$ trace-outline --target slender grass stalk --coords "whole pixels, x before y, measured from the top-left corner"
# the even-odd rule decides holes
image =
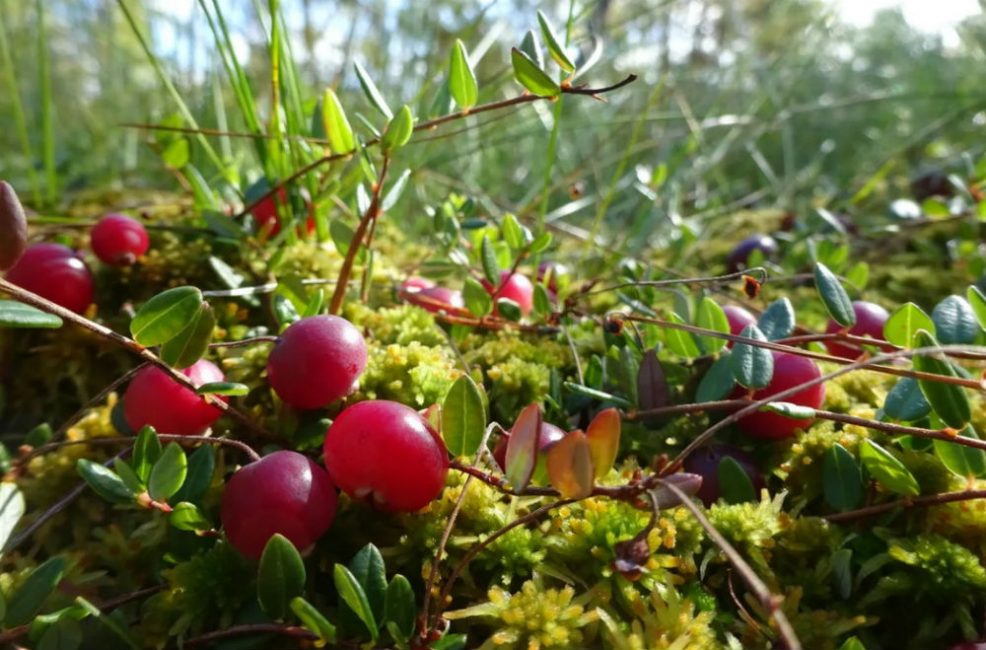
[[[12,103],[13,115],[18,138],[27,163],[27,169],[32,191],[32,199],[35,206],[42,206],[42,198],[40,180],[34,165],[34,156],[31,145],[28,127],[20,94],[18,90],[15,65],[11,56],[6,34],[6,30],[3,20],[3,12],[0,10],[0,63],[3,67],[7,95]]]
[[[125,0],[117,0],[117,4],[123,12],[131,28],[141,47],[166,90],[176,104],[180,113],[193,129],[199,129],[198,124],[181,95],[171,80],[160,61],[151,49],[148,42],[137,23]],[[234,180],[231,174],[205,136],[200,134],[195,137],[209,160],[213,163],[225,179],[232,184]]]
[[[53,103],[51,91],[51,84],[46,22],[45,17],[44,0],[37,0],[38,39],[37,46],[39,85],[41,92],[41,111],[43,154],[43,162],[45,173],[45,201],[47,205],[52,205],[58,200],[58,178],[55,160],[55,141],[53,121]]]

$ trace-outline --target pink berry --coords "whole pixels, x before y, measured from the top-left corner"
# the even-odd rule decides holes
[[[735,305],[727,305],[722,308],[727,318],[729,325],[730,333],[734,335],[740,335],[747,325],[757,325],[757,319],[753,314],[743,307]],[[733,342],[729,342],[727,347],[732,347]]]
[[[740,449],[730,445],[722,444],[713,444],[699,448],[686,458],[683,464],[683,471],[700,475],[702,479],[702,483],[697,495],[706,506],[710,506],[721,497],[718,474],[719,464],[726,458],[730,458],[737,462],[750,479],[755,492],[759,496],[760,491],[765,485],[763,477],[753,458]]]
[[[253,559],[259,559],[269,539],[278,533],[286,537],[297,548],[302,550],[310,546],[329,529],[335,515],[337,499],[335,488],[327,472],[307,457],[294,451],[276,451],[238,470],[227,483],[221,504],[221,520],[227,539],[243,555]]]
[[[330,314],[304,318],[292,324],[281,334],[278,342],[270,353],[267,364],[268,380],[272,388],[284,402],[299,409],[313,409],[323,407],[348,394],[367,365],[367,349],[365,341],[358,329],[345,319]]]
[[[72,249],[62,245],[53,243],[40,243],[29,246],[17,262],[5,275],[7,280],[76,313],[83,313],[92,301],[93,293],[92,276],[87,266]]]
[[[148,232],[140,222],[130,217],[119,214],[109,214],[100,219],[93,227],[90,233],[90,240],[93,251],[100,260],[108,265],[126,266],[132,264],[147,251],[149,244]]]
[[[848,329],[848,333],[855,336],[872,338],[878,341],[884,341],[884,326],[889,317],[889,313],[882,307],[874,303],[863,301],[854,301],[852,305],[856,318],[856,323]],[[863,353],[863,349],[859,347],[834,341],[825,341],[824,344],[831,355],[849,359],[856,359]],[[846,328],[830,318],[825,333],[841,332]]]
[[[755,392],[753,399],[759,400],[811,380],[821,377],[821,372],[813,361],[795,354],[771,351],[774,361],[774,372],[770,384],[765,388]],[[737,425],[750,436],[767,439],[781,439],[793,436],[796,429],[808,427],[813,420],[789,418],[772,412],[755,412],[740,419]],[[824,401],[825,391],[823,383],[819,383],[778,401],[786,402],[819,409]]]
[[[434,286],[421,289],[415,292],[403,292],[402,296],[405,300],[426,310],[433,313],[445,312],[454,315],[468,315],[461,292],[441,286]]]
[[[483,279],[483,284],[489,294],[497,299],[505,298],[517,303],[523,315],[528,315],[533,307],[533,297],[534,287],[530,280],[524,275],[516,272],[511,275],[509,271],[502,271],[499,285],[496,289],[487,281]]]
[[[342,411],[329,428],[324,445],[325,466],[336,485],[354,499],[366,500],[385,511],[415,511],[421,509],[437,497],[443,489],[449,465],[447,450],[441,438],[418,412],[397,402],[378,400],[358,402]]]
[[[417,277],[411,277],[402,282],[400,290],[401,292],[410,294],[419,292],[419,291],[432,288],[436,286],[434,282],[425,278]]]
[[[551,445],[565,437],[566,433],[558,427],[548,422],[542,422],[538,437],[538,448],[539,452],[545,452]],[[504,434],[499,439],[493,451],[493,457],[501,469],[505,471],[506,465],[506,457],[507,445],[510,438],[509,434]]]
[[[154,366],[148,366],[137,373],[131,382],[124,396],[124,413],[126,421],[131,430],[136,432],[146,425],[152,426],[160,433],[182,435],[194,435],[202,433],[222,415],[222,411],[189,388],[180,384],[161,369]],[[193,365],[180,371],[197,387],[207,383],[222,381],[225,377],[216,365],[201,358]]]

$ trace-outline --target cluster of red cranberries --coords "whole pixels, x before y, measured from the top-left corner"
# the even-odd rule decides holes
[[[764,480],[753,459],[743,451],[730,445],[716,444],[697,450],[685,461],[684,470],[703,476],[703,485],[698,495],[708,506],[720,497],[718,473],[719,463],[726,458],[731,458],[745,471],[757,492],[764,484]],[[812,360],[791,353],[771,351],[774,364],[773,377],[768,386],[753,393],[750,397],[754,400],[760,400],[802,384],[820,379],[821,371]],[[789,418],[776,413],[757,411],[741,418],[736,424],[748,435],[758,439],[777,440],[793,437],[797,429],[811,425],[811,420]],[[853,306],[856,317],[856,323],[848,329],[831,319],[826,330],[827,334],[843,333],[858,337],[869,337],[875,342],[884,340],[883,329],[889,315],[885,309],[873,303],[856,301]],[[825,395],[824,384],[819,382],[779,400],[816,409],[822,406]],[[740,306],[728,305],[723,308],[728,320],[731,334],[740,335],[747,326],[757,324],[757,319],[752,313]],[[836,340],[825,340],[824,344],[831,355],[855,361],[864,352],[862,348]],[[738,387],[733,394],[734,399],[743,397],[746,391]]]
[[[75,250],[57,243],[38,243],[28,247],[21,257],[6,273],[7,280],[76,313],[83,313],[92,301],[93,293],[93,279],[89,268]],[[98,221],[89,232],[93,253],[105,264],[116,266],[126,266],[132,264],[147,251],[149,244],[148,232],[139,221],[121,214],[108,214]]]
[[[369,502],[384,511],[415,511],[425,506],[442,491],[448,469],[448,452],[439,435],[419,412],[393,401],[362,401],[343,409],[328,429],[324,445],[325,469],[295,451],[277,451],[237,471],[226,486],[220,514],[228,541],[246,556],[257,558],[272,535],[279,532],[303,550],[328,530],[336,509],[336,487],[354,499]],[[361,332],[344,318],[324,315],[301,319],[285,329],[268,357],[267,370],[269,384],[282,401],[296,409],[315,409],[329,405],[352,392],[367,363],[367,347]],[[221,411],[159,369],[150,366],[136,374],[124,397],[124,411],[128,425],[135,431],[148,424],[163,433],[190,435],[202,433],[221,415]],[[224,379],[219,367],[202,359],[182,372],[197,386]]]

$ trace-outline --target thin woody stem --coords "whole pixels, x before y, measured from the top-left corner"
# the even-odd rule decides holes
[[[118,333],[99,323],[95,322],[12,283],[5,279],[0,278],[0,291],[10,295],[19,301],[61,318],[129,351],[149,363],[161,369],[182,386],[194,391],[196,387],[190,378],[166,363],[147,348],[135,341]],[[207,394],[202,396],[206,402],[219,409],[256,433],[268,438],[274,436],[243,413],[223,400],[213,395]]]
[[[901,508],[926,507],[964,501],[982,499],[986,498],[986,490],[966,490],[897,500],[870,506],[855,510],[828,515],[825,519],[834,523],[843,523],[863,519],[892,511]]]

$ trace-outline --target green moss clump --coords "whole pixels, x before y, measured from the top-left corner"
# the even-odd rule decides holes
[[[423,408],[442,400],[452,384],[462,373],[448,348],[424,345],[415,341],[405,345],[394,344],[380,345],[370,341],[368,345],[368,361],[366,369],[361,377],[358,399],[384,399],[397,401],[416,408]]]
[[[447,339],[437,324],[432,313],[416,306],[404,305],[386,308],[373,309],[359,302],[350,302],[345,309],[345,317],[357,326],[365,330],[374,339],[381,344],[408,345],[415,342],[427,346],[447,346]]]

